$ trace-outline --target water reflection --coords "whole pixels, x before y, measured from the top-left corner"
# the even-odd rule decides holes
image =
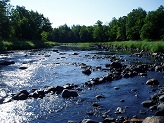
[[[28,99],[24,101],[13,101],[6,103],[0,105],[0,122],[18,122],[16,123],[33,122],[53,122],[57,123],[66,122],[69,120],[73,120],[78,122],[84,118],[91,118],[101,120],[101,115],[106,112],[111,116],[115,117],[118,115],[112,115],[118,106],[122,105],[124,107],[128,105],[130,107],[124,115],[132,116],[136,114],[141,117],[146,117],[139,114],[140,107],[142,109],[141,101],[148,97],[149,97],[148,93],[152,89],[141,83],[145,82],[149,78],[145,78],[137,76],[136,78],[122,79],[117,81],[111,82],[106,83],[101,85],[88,88],[84,88],[84,90],[78,92],[80,96],[74,99],[65,99],[61,98],[61,95],[48,95],[42,99]],[[5,97],[13,93],[18,92],[23,89],[25,89],[29,91],[33,89],[44,89],[45,86],[64,85],[68,83],[72,83],[76,84],[80,86],[85,82],[92,78],[101,77],[110,71],[97,70],[96,67],[100,66],[105,69],[105,65],[110,63],[108,56],[109,54],[103,54],[95,55],[96,51],[82,51],[78,50],[75,52],[79,55],[73,55],[75,51],[71,50],[64,50],[59,49],[59,52],[55,52],[50,49],[47,50],[37,51],[19,51],[11,54],[5,55],[0,55],[0,59],[9,59],[15,61],[15,64],[7,66],[0,66],[0,98]],[[85,75],[82,73],[82,69],[79,65],[82,63],[89,65],[91,65],[94,70],[90,76]],[[131,57],[127,55],[122,55],[121,58],[129,60],[128,62],[134,61],[135,58]],[[98,100],[94,97],[99,94],[103,94],[105,97],[104,99]],[[101,103],[100,108],[95,109],[92,105],[95,102]],[[149,73],[147,74],[156,77],[161,76],[161,73]],[[85,113],[90,112],[92,111],[97,115],[90,116]],[[116,91],[113,87],[120,86],[120,90]],[[18,69],[23,66],[27,67],[27,69]],[[132,92],[131,89],[137,89],[137,92]],[[125,99],[124,103],[120,102],[121,99]],[[136,94],[140,95],[139,97],[135,97]],[[127,64],[125,61],[123,64]]]

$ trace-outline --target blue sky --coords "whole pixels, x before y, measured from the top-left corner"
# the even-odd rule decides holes
[[[164,0],[10,0],[11,2],[10,3],[14,6],[18,5],[20,6],[24,6],[29,10],[33,10],[43,14],[46,17],[48,17],[53,27],[57,27],[61,25],[67,24],[68,26],[77,25],[77,24],[82,25],[87,25],[85,26],[93,25],[98,21],[96,20],[101,20],[104,24],[109,23],[112,19],[114,17],[118,18],[124,16],[125,16],[134,9],[136,9],[139,7],[143,8],[144,10],[149,11],[156,10],[160,5],[164,5]]]

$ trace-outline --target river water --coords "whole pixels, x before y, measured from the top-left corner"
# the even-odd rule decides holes
[[[142,107],[141,102],[148,99],[155,92],[152,92],[152,88],[146,85],[146,81],[150,78],[156,78],[163,83],[164,80],[162,72],[151,72],[149,71],[147,76],[145,77],[136,76],[132,78],[124,78],[110,82],[90,87],[83,87],[83,91],[78,91],[79,96],[75,98],[67,99],[63,99],[60,94],[48,95],[41,99],[30,99],[18,101],[14,100],[6,103],[0,104],[0,123],[23,123],[27,122],[32,123],[66,123],[69,121],[74,121],[79,122],[84,119],[88,118],[99,121],[102,121],[102,116],[107,115],[108,117],[127,116],[132,117],[136,115],[140,118],[145,118],[146,116],[153,115],[155,111],[150,111],[146,108]],[[93,78],[101,77],[105,75],[110,72],[105,68],[105,64],[111,64],[109,57],[106,57],[114,53],[104,51],[92,50],[83,50],[68,48],[55,47],[51,49],[36,50],[30,51],[16,51],[8,53],[1,54],[0,57],[1,60],[12,60],[16,63],[8,66],[0,66],[0,97],[9,97],[7,96],[18,92],[21,90],[25,89],[29,91],[33,89],[43,89],[47,86],[63,86],[68,83],[72,84],[72,83],[76,84],[81,88],[84,84],[84,83]],[[136,60],[143,62],[152,62],[145,58],[140,58],[123,54],[117,54],[116,56],[124,60],[123,64],[128,64]],[[79,65],[82,63],[89,65],[91,65],[94,70],[89,76],[82,73],[82,70]],[[121,114],[114,114],[118,106],[124,109],[124,112]],[[97,100],[95,96],[100,94],[104,94],[105,98]],[[100,103],[100,106],[96,108],[91,105],[95,102]],[[96,67],[100,66],[105,70],[97,70]],[[143,110],[147,113],[145,114],[141,114],[140,111]],[[23,66],[28,68],[26,69],[18,69]],[[117,90],[113,87],[118,87],[121,88]],[[122,99],[126,101],[123,102],[119,101]],[[90,115],[86,112],[91,112]]]

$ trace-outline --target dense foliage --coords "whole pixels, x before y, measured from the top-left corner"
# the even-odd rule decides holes
[[[12,41],[23,40],[37,41],[41,41],[43,42],[48,40],[55,42],[109,42],[113,41],[144,40],[164,40],[164,7],[160,6],[157,10],[147,12],[141,8],[134,9],[126,16],[121,17],[117,19],[113,18],[108,24],[103,24],[103,22],[99,20],[92,26],[88,26],[74,25],[69,27],[65,24],[56,28],[52,28],[51,24],[48,18],[46,18],[41,14],[37,12],[30,10],[30,11],[23,7],[18,6],[14,7],[10,5],[9,0],[0,0],[0,41],[4,41],[8,40]]]
[[[0,0],[0,40],[39,40],[44,39],[46,33],[47,31],[47,33],[52,31],[51,23],[50,23],[49,19],[44,17],[43,14],[40,14],[37,12],[26,10],[26,8],[24,7],[16,6],[14,9],[14,7],[10,5],[8,0]]]
[[[121,17],[117,19],[115,18],[114,17],[108,25],[103,25],[103,23],[99,19],[94,26],[87,26],[73,25],[72,27],[68,27],[66,24],[61,26],[58,28],[54,28],[50,35],[48,37],[49,40],[59,42],[105,42],[118,41],[137,40],[135,41],[142,40],[164,40],[164,7],[160,6],[157,10],[153,11],[147,12],[141,8],[135,9],[134,9],[126,16]]]

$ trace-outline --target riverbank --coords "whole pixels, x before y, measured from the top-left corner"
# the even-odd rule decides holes
[[[89,48],[95,45],[107,46],[114,48],[121,48],[126,50],[133,49],[143,50],[153,52],[160,52],[164,53],[164,41],[131,41],[109,42],[94,42],[76,43],[62,43],[47,41],[46,42],[40,41],[7,41],[3,41],[1,42],[0,43],[0,51],[18,50],[27,50],[32,49],[47,48],[55,46],[70,46],[84,48]]]
[[[39,41],[1,41],[0,44],[0,51],[4,51],[15,50],[26,50],[33,49],[46,48],[58,45],[59,44],[55,42],[45,41],[47,42]]]
[[[64,43],[61,45],[65,44],[63,45],[72,46],[76,46],[85,48],[89,48],[90,46],[97,45],[109,46],[115,48],[135,49],[143,50],[153,52],[162,52],[163,54],[164,50],[163,51],[164,47],[164,41],[123,41],[117,42],[118,41],[114,42],[97,42],[93,43],[95,42],[89,43]]]

